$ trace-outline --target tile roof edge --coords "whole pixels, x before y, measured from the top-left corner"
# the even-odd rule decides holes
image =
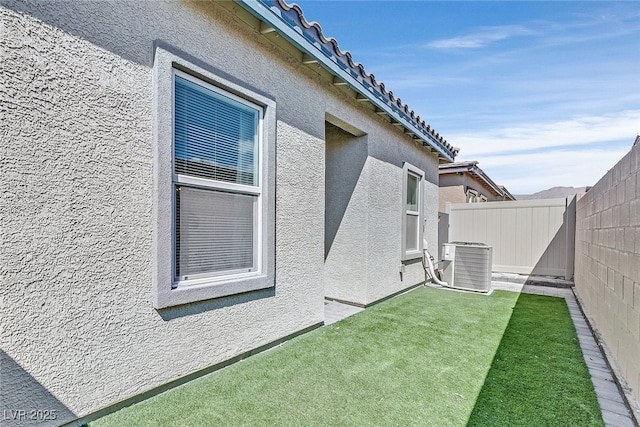
[[[480,162],[476,161],[461,161],[459,162],[454,162],[446,164],[439,165],[439,170],[444,170],[452,168],[470,168],[478,164]]]
[[[292,17],[306,30],[312,30],[307,35],[303,34],[308,41],[315,45],[318,51],[334,62],[339,61],[338,65],[343,69],[343,65],[349,68],[351,76],[360,82],[364,88],[377,90],[384,99],[376,98],[391,107],[399,110],[417,129],[425,131],[437,143],[454,159],[460,149],[451,145],[427,123],[389,90],[382,82],[377,82],[374,74],[367,72],[363,64],[354,61],[352,54],[348,50],[342,51],[336,39],[332,37],[326,37],[320,24],[314,21],[308,22],[301,7],[295,3],[289,4],[283,0],[257,0],[268,7],[276,6],[291,19],[291,13],[296,14]],[[308,35],[313,37],[314,41],[309,40]]]
[[[506,190],[506,188],[497,184],[478,166],[479,162],[477,161],[463,161],[461,162],[451,163],[439,166],[439,174],[441,175],[459,172],[467,172],[470,174],[475,176],[486,184],[490,190],[492,190],[499,196],[503,197],[508,194],[512,199],[516,199]]]

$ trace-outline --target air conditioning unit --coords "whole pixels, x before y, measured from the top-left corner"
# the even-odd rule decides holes
[[[448,283],[450,287],[458,289],[480,292],[489,292],[491,288],[492,258],[492,247],[482,243],[466,242],[454,242],[443,244],[442,251],[442,258],[443,280]]]

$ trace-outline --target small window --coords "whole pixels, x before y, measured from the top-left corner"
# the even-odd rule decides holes
[[[423,247],[422,242],[423,231],[422,227],[423,219],[422,207],[423,203],[422,196],[422,184],[424,172],[417,168],[405,162],[403,169],[403,208],[402,227],[403,231],[402,244],[402,260],[414,259],[422,256],[422,251]]]

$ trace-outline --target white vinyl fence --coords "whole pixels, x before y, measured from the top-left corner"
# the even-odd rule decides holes
[[[447,204],[449,219],[448,241],[477,242],[488,244],[493,247],[493,271],[498,272],[558,276],[568,279],[573,277],[575,244],[575,197],[564,199],[557,199],[477,203],[467,204]]]

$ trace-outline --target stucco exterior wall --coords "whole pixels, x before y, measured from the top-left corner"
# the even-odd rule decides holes
[[[640,401],[640,194],[640,145],[637,145],[596,184],[593,188],[577,201],[576,232],[575,287],[584,309],[612,354],[634,395],[637,408]]]
[[[367,244],[368,211],[367,202],[368,175],[366,166],[368,155],[368,136],[354,136],[335,126],[328,124],[326,129],[325,216],[325,269],[324,282],[325,296],[343,301],[362,303],[366,300],[367,284],[366,260],[369,254]],[[349,262],[357,256],[362,262]]]
[[[281,47],[276,46],[218,3],[146,2],[4,2],[0,9],[4,58],[0,99],[7,112],[0,125],[6,138],[0,148],[4,162],[1,209],[3,240],[0,254],[2,303],[0,358],[3,370],[0,399],[6,409],[57,409],[56,425],[88,414],[322,322],[325,275],[337,266],[325,261],[325,114],[329,112],[366,133],[368,154],[350,203],[357,218],[368,217],[364,231],[354,219],[366,255],[342,259],[346,272],[360,271],[367,284],[362,301],[370,302],[424,280],[421,264],[411,264],[400,279],[401,162],[410,161],[426,171],[424,194],[427,239],[436,242],[437,159],[330,84]],[[159,42],[190,59],[275,100],[277,111],[276,166],[276,288],[158,310],[152,308],[153,150],[153,89],[154,43]]]
[[[493,191],[482,182],[471,175],[464,173],[463,175],[453,174],[444,174],[440,175],[439,183],[440,189],[440,197],[439,206],[440,212],[446,212],[446,202],[455,203],[467,203],[467,190],[471,189],[477,192],[478,196],[484,196],[487,201],[503,201],[502,197],[497,196]]]
[[[403,163],[408,162],[419,168],[425,174],[422,187],[422,199],[424,223],[424,239],[433,246],[437,243],[438,171],[438,163],[435,155],[425,155],[421,144],[393,137],[392,131],[382,128],[380,137],[370,139],[369,145],[371,157],[367,163],[369,174],[369,225],[368,234],[369,254],[367,261],[368,284],[367,304],[377,301],[393,292],[397,292],[425,281],[425,273],[420,259],[401,262],[402,217],[404,213],[404,207],[402,203]]]
[[[5,29],[1,43],[7,54],[1,95],[10,111],[4,124],[9,136],[2,157],[9,160],[4,173],[2,215],[6,228],[2,251],[3,295],[2,340],[3,356],[20,384],[29,375],[34,385],[20,396],[11,397],[14,384],[2,384],[3,401],[14,409],[64,408],[79,417],[323,321],[323,267],[324,177],[323,108],[310,112],[305,96],[322,90],[307,77],[290,79],[291,89],[282,81],[259,81],[258,76],[293,75],[285,61],[243,33],[226,11],[212,8],[210,16],[174,3],[149,4],[145,13],[155,16],[154,28],[163,27],[169,35],[177,19],[186,28],[205,27],[201,43],[194,43],[188,32],[173,34],[174,45],[269,93],[300,92],[299,97],[281,97],[278,131],[277,245],[276,249],[278,280],[274,289],[156,311],[151,307],[152,83],[148,58],[129,59],[30,16],[2,8]],[[90,3],[72,4],[58,3],[57,20],[73,14],[73,10],[98,6]],[[134,29],[141,10],[128,10],[119,31]],[[137,34],[120,34],[122,46],[127,38],[144,38],[150,53],[154,42],[142,27]],[[288,122],[309,123],[316,114],[318,127],[313,135]],[[48,390],[47,401],[32,401],[37,386]],[[103,31],[93,20],[85,22],[85,31]],[[104,3],[98,16],[109,16],[109,6]],[[141,7],[133,2],[121,4],[124,9]],[[224,40],[222,47],[206,42],[211,39]]]
[[[466,203],[467,199],[466,198],[465,188],[463,184],[458,185],[444,186],[443,187],[442,176],[440,181],[439,196],[439,212],[446,212],[446,203]]]
[[[409,262],[401,262],[402,217],[404,213],[402,202],[403,180],[403,163],[408,162],[419,168],[425,173],[422,198],[425,223],[425,238],[433,245],[437,245],[437,231],[438,163],[435,155],[426,154],[421,145],[397,134],[391,129],[353,117],[349,124],[362,131],[366,135],[357,137],[328,125],[327,144],[327,201],[326,212],[332,227],[336,227],[335,237],[324,235],[329,244],[326,254],[324,280],[326,297],[361,305],[367,305],[426,280],[420,259]],[[345,202],[330,200],[336,192]],[[337,210],[333,205],[341,205]]]

